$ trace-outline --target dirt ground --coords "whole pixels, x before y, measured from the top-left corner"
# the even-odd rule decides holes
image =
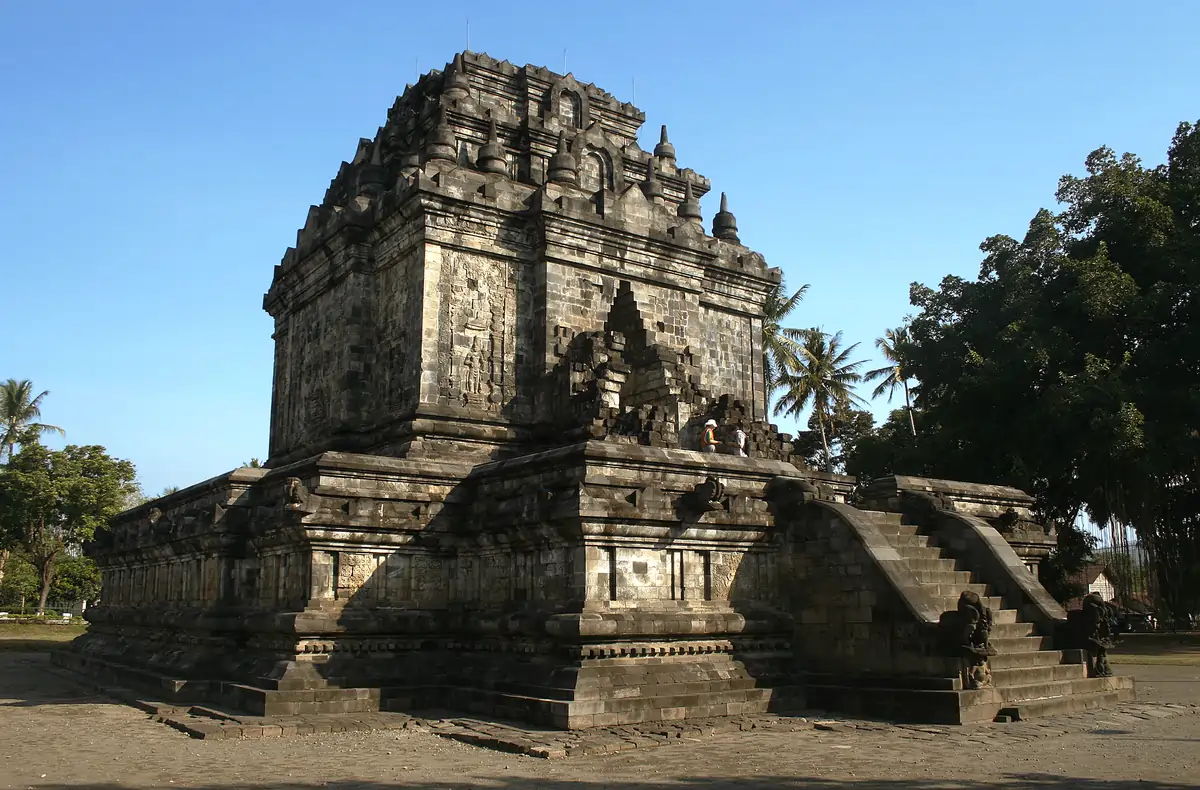
[[[817,790],[940,790],[944,788],[1043,788],[1047,790],[1086,790],[1200,788],[1200,708],[1182,709],[1151,705],[1084,714],[1066,719],[964,729],[950,736],[896,728],[865,731],[744,732],[690,740],[610,756],[549,761],[498,753],[408,730],[245,741],[197,741],[148,719],[145,714],[95,695],[50,669],[46,653],[9,652],[0,654],[0,788],[170,788],[260,790],[422,788],[548,788],[576,790],[675,788],[680,790],[798,788]],[[1200,704],[1200,667],[1122,665],[1117,670],[1139,678],[1142,701]]]

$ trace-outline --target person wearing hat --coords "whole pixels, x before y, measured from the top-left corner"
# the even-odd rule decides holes
[[[716,433],[717,422],[712,419],[708,419],[704,426],[701,441],[701,451],[707,453],[716,453],[718,444]]]

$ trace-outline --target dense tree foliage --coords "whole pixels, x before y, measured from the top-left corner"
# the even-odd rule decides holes
[[[35,442],[28,442],[0,471],[0,532],[19,547],[25,557],[37,570],[40,583],[39,613],[43,612],[60,562],[90,538],[96,529],[105,526],[111,517],[122,510],[136,490],[134,467],[130,462],[111,458],[101,446],[68,446],[63,451],[52,451]]]
[[[843,347],[841,332],[830,335],[817,327],[799,331],[801,352],[797,360],[782,373],[781,382],[784,390],[775,407],[775,413],[798,418],[811,403],[812,417],[816,421],[822,447],[822,468],[832,472],[834,462],[829,439],[829,431],[836,409],[863,403],[855,393],[854,387],[861,379],[858,369],[864,362],[850,360],[858,344]]]
[[[890,403],[897,388],[902,389],[911,432],[916,435],[915,421],[912,415],[912,391],[910,387],[910,378],[905,361],[908,346],[912,343],[907,326],[894,329],[888,329],[883,337],[876,339],[875,344],[887,363],[882,367],[867,372],[863,378],[864,382],[879,382],[872,393],[872,397],[880,397],[886,395]]]
[[[57,565],[48,600],[57,602],[73,604],[81,600],[93,603],[99,598],[101,577],[98,568],[92,560],[84,556],[64,555]],[[40,597],[41,583],[38,571],[20,550],[10,557],[4,579],[0,584],[0,608],[9,607],[25,602],[36,603]]]
[[[0,427],[4,433],[0,441],[0,459],[6,453],[11,460],[17,445],[22,444],[30,438],[35,438],[45,433],[55,433],[65,435],[63,429],[57,426],[37,422],[41,416],[41,405],[50,392],[43,391],[35,396],[32,382],[28,380],[19,381],[11,378],[0,385]]]
[[[1200,611],[1200,271],[1200,127],[1181,124],[1163,166],[1147,168],[1134,156],[1101,148],[1087,157],[1085,177],[1064,176],[1057,191],[1061,212],[1038,211],[1022,240],[996,235],[982,244],[985,257],[977,280],[947,276],[935,290],[914,283],[910,296],[919,311],[910,324],[910,341],[900,353],[905,372],[920,383],[914,411],[916,440],[897,429],[895,415],[847,461],[850,469],[871,474],[904,471],[1010,484],[1034,493],[1044,516],[1070,526],[1083,511],[1099,524],[1112,522],[1133,525],[1154,557],[1163,605],[1177,613]],[[1078,538],[1067,525],[1064,542],[1078,555]]]
[[[831,471],[849,473],[846,466],[848,458],[857,456],[859,442],[870,441],[875,437],[874,416],[867,410],[856,408],[845,400],[835,403],[831,413],[823,418],[829,454],[828,463],[825,454],[825,445],[822,441],[821,432],[822,419],[814,409],[808,420],[808,430],[800,432],[793,441],[795,453],[810,467],[827,468]]]
[[[789,296],[785,282],[781,281],[768,292],[764,308],[762,336],[764,378],[768,400],[782,384],[785,372],[796,368],[803,353],[803,330],[787,327],[783,325],[806,295],[809,285],[805,284]]]

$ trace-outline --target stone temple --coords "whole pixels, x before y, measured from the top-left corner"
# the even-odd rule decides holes
[[[241,468],[125,512],[87,548],[103,571],[103,602],[88,612],[90,630],[56,657],[65,666],[167,699],[266,715],[444,708],[569,728],[815,707],[925,721],[962,722],[1096,706],[1132,696],[1130,680],[1110,677],[1092,625],[1070,622],[1036,579],[1037,564],[1054,543],[1053,527],[1034,522],[1030,497],[1010,488],[900,477],[863,482],[794,465],[789,440],[768,423],[761,340],[763,300],[781,274],[745,245],[725,199],[706,230],[698,203],[711,182],[679,164],[665,128],[652,152],[638,146],[643,112],[576,78],[467,52],[405,89],[372,139],[362,139],[277,266],[263,305],[276,323],[270,450],[266,468]],[[699,452],[707,420],[746,432],[748,455]]]

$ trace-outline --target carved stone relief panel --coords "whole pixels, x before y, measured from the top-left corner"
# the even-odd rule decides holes
[[[360,590],[371,578],[375,571],[378,564],[378,559],[375,555],[367,553],[341,552],[339,558],[337,584],[339,598],[356,596]]]
[[[450,402],[495,412],[514,397],[515,371],[516,277],[514,263],[477,254],[444,249],[441,280],[442,286],[439,334],[439,390]]]

